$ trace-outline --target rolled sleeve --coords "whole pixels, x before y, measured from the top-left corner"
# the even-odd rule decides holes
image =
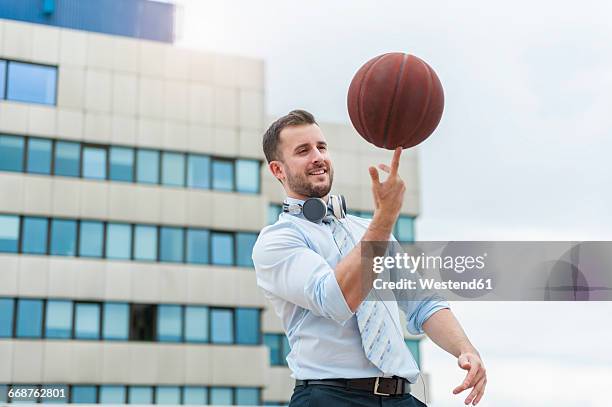
[[[450,306],[448,302],[439,296],[433,296],[429,298],[417,301],[403,301],[399,304],[406,314],[407,328],[410,333],[416,335],[424,333],[422,327],[422,326],[428,318],[440,309],[449,308],[450,310]]]

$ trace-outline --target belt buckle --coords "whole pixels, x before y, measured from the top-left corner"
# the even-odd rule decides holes
[[[390,396],[392,395],[388,393],[383,393],[378,391],[379,384],[380,380],[380,377],[377,377],[375,381],[373,394],[374,393],[375,395]]]

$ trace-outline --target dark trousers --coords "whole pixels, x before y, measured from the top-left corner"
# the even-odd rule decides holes
[[[290,402],[289,407],[395,407],[422,407],[426,405],[409,394],[394,396],[384,396],[376,395],[370,392],[359,390],[349,390],[339,387],[335,387],[323,385],[296,386]]]

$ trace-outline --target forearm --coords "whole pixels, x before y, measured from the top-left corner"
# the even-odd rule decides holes
[[[467,337],[460,324],[450,309],[445,308],[438,311],[431,315],[422,325],[423,330],[433,342],[446,351],[457,357],[462,353],[469,352],[478,353]]]

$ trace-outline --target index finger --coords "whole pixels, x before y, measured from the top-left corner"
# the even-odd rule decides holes
[[[399,167],[400,158],[402,151],[402,147],[397,147],[394,152],[394,154],[391,163],[391,170],[390,175],[396,175]]]
[[[471,366],[467,374],[465,379],[461,385],[456,388],[455,387],[454,393],[456,394],[463,391],[468,388],[469,388],[473,386],[473,382],[479,369],[476,363],[471,363]]]

